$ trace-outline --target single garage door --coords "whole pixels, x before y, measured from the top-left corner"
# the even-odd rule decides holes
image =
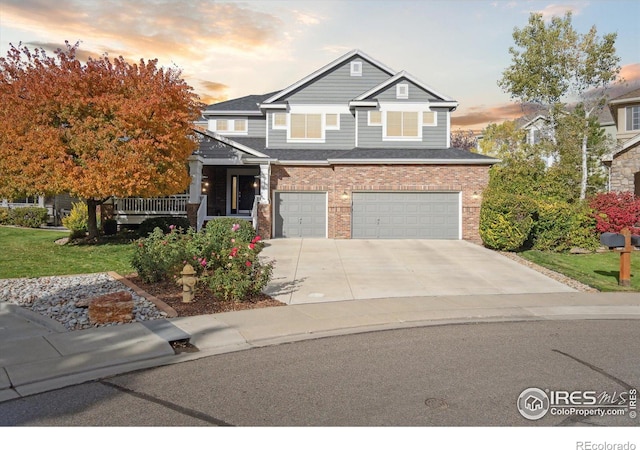
[[[327,234],[327,201],[325,192],[276,192],[275,197],[275,237],[317,237],[326,238]]]
[[[456,192],[373,192],[359,193],[353,193],[352,238],[383,239],[459,239],[460,217],[460,195]]]

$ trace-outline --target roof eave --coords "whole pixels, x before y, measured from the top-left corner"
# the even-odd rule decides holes
[[[410,159],[406,158],[388,159],[370,158],[372,159],[341,159],[328,159],[327,161],[331,164],[379,164],[402,165],[412,164],[427,165],[492,165],[501,162],[501,160],[492,158],[488,159]]]

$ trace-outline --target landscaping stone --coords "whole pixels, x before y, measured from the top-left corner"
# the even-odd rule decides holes
[[[113,293],[100,296],[93,299],[89,302],[88,310],[89,320],[93,323],[98,324],[102,324],[114,322],[130,322],[133,318],[133,312],[134,304],[132,296],[129,292],[123,291]]]

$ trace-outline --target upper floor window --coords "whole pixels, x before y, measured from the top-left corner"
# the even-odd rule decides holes
[[[421,136],[418,112],[406,111],[386,111],[386,128],[384,136],[390,138],[420,138]]]
[[[409,95],[408,88],[409,90],[409,88],[408,84],[397,84],[396,87],[396,98],[399,99],[408,99]]]
[[[640,130],[640,106],[631,106],[626,108],[626,131]]]
[[[316,140],[323,140],[322,114],[291,114],[290,116],[289,138],[295,140],[295,139]]]
[[[287,125],[287,115],[288,114],[279,112],[277,113],[273,113],[272,117],[273,121],[272,126],[273,129],[286,129]]]
[[[373,110],[368,112],[368,125],[373,126],[378,126],[382,125],[382,111]]]
[[[242,135],[247,134],[248,127],[247,119],[214,119],[209,121],[209,130],[217,132],[221,134],[231,134]]]
[[[423,126],[435,126],[437,125],[436,116],[436,112],[432,111],[424,111],[423,114]]]
[[[362,62],[360,61],[352,61],[350,65],[350,75],[353,76],[362,76]]]
[[[335,130],[339,129],[339,114],[330,113],[326,113],[328,114],[325,114],[325,128],[329,130]]]

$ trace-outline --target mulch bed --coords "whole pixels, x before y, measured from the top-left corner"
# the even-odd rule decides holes
[[[180,317],[191,316],[252,309],[279,306],[284,306],[285,304],[265,294],[260,294],[241,302],[232,302],[222,300],[216,297],[207,289],[201,286],[197,287],[195,298],[192,303],[182,303],[182,288],[173,282],[168,280],[155,283],[145,283],[135,273],[123,276],[141,289],[158,298],[168,305],[175,309]]]

